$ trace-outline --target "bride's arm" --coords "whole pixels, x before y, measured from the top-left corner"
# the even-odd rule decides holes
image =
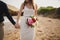
[[[34,16],[37,16],[37,12],[38,8],[36,3],[35,8],[35,12]]]
[[[22,11],[24,7],[24,5],[22,4],[18,13],[17,18],[17,23],[19,23],[19,19],[21,15]]]

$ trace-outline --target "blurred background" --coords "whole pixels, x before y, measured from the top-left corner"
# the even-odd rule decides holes
[[[60,5],[60,0],[34,0],[34,4],[35,2],[38,6],[38,15],[43,14],[44,16],[55,16],[53,15],[57,16],[56,14],[57,10],[55,9],[59,9]],[[10,14],[14,15],[17,15],[18,9],[19,11],[21,4],[25,1],[23,0],[1,0],[4,1],[6,4],[7,2],[8,9],[9,7],[10,12],[13,12]],[[59,13],[57,13],[58,15],[59,17],[60,16]],[[54,12],[54,13],[53,14],[53,12]],[[48,15],[48,14],[49,14],[50,15]]]
[[[34,0],[34,2],[39,6],[37,7],[45,6],[43,7],[51,6],[56,7],[60,7],[60,0]],[[14,6],[18,8],[20,8],[21,3],[25,2],[23,1],[25,0],[1,0],[5,2],[6,2],[6,3]]]

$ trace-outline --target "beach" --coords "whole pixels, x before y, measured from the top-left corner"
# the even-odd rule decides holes
[[[40,16],[38,18],[38,24],[35,28],[35,40],[60,40],[60,20],[58,19],[54,19]],[[4,40],[20,40],[20,29],[16,29],[8,20],[5,16],[5,18],[4,25],[5,23],[4,28]],[[15,19],[16,21],[16,17],[12,17]]]

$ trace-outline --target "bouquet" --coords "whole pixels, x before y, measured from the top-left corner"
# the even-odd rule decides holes
[[[29,16],[31,17],[27,18],[27,22],[26,22],[28,26],[32,28],[33,27],[35,26],[33,25],[37,20],[38,19],[34,16]]]

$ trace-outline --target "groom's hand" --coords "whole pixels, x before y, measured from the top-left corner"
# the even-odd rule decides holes
[[[20,29],[20,25],[17,23],[13,26],[15,26],[15,28]]]

